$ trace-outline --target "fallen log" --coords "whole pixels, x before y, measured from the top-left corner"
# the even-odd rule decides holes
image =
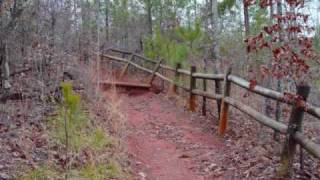
[[[0,96],[0,102],[4,103],[8,100],[22,100],[23,98],[22,93],[11,93],[9,94],[4,94]]]
[[[32,68],[30,67],[22,69],[21,69],[14,72],[10,73],[10,76],[14,76],[18,74],[24,73],[32,70]]]
[[[135,83],[129,82],[113,82],[107,81],[103,81],[98,84],[105,86],[109,86],[122,87],[134,88],[149,89],[151,86],[148,84]]]

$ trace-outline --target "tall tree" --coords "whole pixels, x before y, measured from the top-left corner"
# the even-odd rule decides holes
[[[282,116],[282,109],[281,104],[278,100],[276,103],[276,110],[275,114],[277,122],[278,121],[280,121]],[[277,4],[277,14],[280,18],[281,17],[283,16],[282,11],[282,1],[280,0],[278,0],[276,6]],[[277,82],[276,80],[277,86],[277,91],[281,92],[283,91],[282,84],[282,78],[277,78]],[[278,42],[281,43],[282,43],[283,39],[283,34],[280,30],[278,33],[279,40],[278,38]],[[282,27],[282,23],[281,19],[278,19],[278,23],[280,27]],[[277,139],[278,139],[278,135],[276,132],[275,137]],[[281,59],[280,60],[281,62]]]
[[[90,4],[88,0],[81,0],[81,27],[80,46],[81,58],[84,62],[88,63],[89,57],[89,53],[87,49],[87,48],[89,45],[90,20],[91,19],[90,16],[89,10]]]
[[[220,28],[219,30],[219,25],[218,18],[219,20],[218,9],[218,4],[217,0],[210,0],[211,14],[211,25],[212,29],[213,45],[213,52],[216,60],[218,63],[220,58],[219,51],[219,37],[218,39]]]
[[[148,33],[151,37],[152,36],[153,30],[152,14],[152,0],[144,0],[145,8],[147,12],[147,19]]]
[[[250,28],[249,13],[249,5],[251,4],[251,0],[243,0],[243,5],[244,19],[245,35],[245,37],[248,37],[250,34]]]
[[[2,83],[2,88],[8,90],[11,86],[9,82],[9,74],[10,76],[9,67],[9,61],[7,53],[7,38],[15,27],[19,18],[23,12],[25,5],[28,1],[22,0],[16,0],[14,1],[3,1],[5,2],[0,1],[0,56],[1,72],[2,80],[1,85]],[[5,13],[9,10],[9,16]]]
[[[110,0],[105,0],[105,31],[106,41],[109,41],[109,30],[110,32],[109,28],[109,24],[110,24],[109,20],[110,12],[109,14],[110,10],[111,3],[110,5]]]

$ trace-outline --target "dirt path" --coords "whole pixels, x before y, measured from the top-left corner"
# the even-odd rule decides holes
[[[120,107],[122,112],[127,118],[130,129],[126,140],[128,147],[129,154],[133,156],[133,169],[135,172],[134,179],[149,180],[181,180],[224,179],[220,160],[215,158],[219,153],[223,153],[223,145],[218,138],[211,134],[206,128],[200,127],[198,120],[203,118],[194,113],[190,113],[180,106],[178,106],[172,101],[166,99],[163,94],[156,94],[152,92],[132,90],[125,93],[121,93],[120,96],[122,103]]]

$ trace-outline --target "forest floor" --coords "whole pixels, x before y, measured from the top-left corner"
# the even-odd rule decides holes
[[[183,179],[187,180],[236,179],[277,179],[276,170],[279,166],[280,155],[282,147],[281,142],[277,142],[272,139],[272,132],[264,129],[256,123],[248,122],[248,117],[241,115],[237,112],[232,112],[230,116],[230,120],[237,119],[237,121],[230,121],[229,128],[226,135],[222,137],[217,134],[217,124],[218,120],[210,111],[208,116],[203,116],[198,113],[193,113],[187,110],[186,106],[186,99],[182,96],[168,94],[160,90],[159,83],[150,89],[152,90],[126,89],[120,88],[115,91],[110,90],[106,90],[107,97],[118,103],[118,110],[125,116],[127,123],[126,141],[127,151],[131,160],[131,166],[134,179],[139,180],[178,180]],[[306,165],[304,170],[299,170],[299,166],[297,162],[295,165],[295,179],[301,179],[320,178],[316,171],[319,167],[313,163]],[[131,75],[130,80],[126,77],[120,81],[143,82],[142,78],[135,80]],[[307,157],[306,163],[310,161]],[[261,134],[267,134],[262,137]]]

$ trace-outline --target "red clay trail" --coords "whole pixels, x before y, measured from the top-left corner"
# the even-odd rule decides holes
[[[127,118],[130,131],[126,139],[129,154],[133,157],[133,163],[134,179],[141,180],[188,180],[225,179],[219,168],[221,162],[216,159],[212,159],[212,154],[217,154],[222,153],[223,145],[218,138],[201,128],[197,122],[198,116],[185,110],[183,107],[175,105],[173,101],[167,100],[163,94],[155,94],[154,92],[137,90],[130,90],[125,93],[120,93],[121,103],[120,110]]]

